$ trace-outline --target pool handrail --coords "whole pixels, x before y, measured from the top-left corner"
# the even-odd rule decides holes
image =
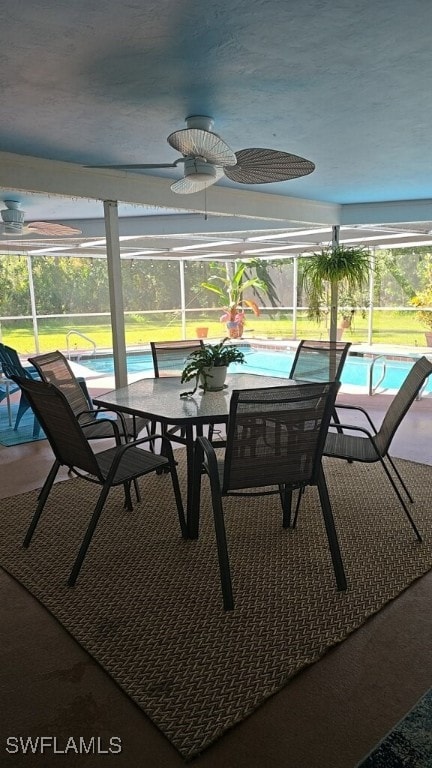
[[[69,339],[71,335],[76,335],[89,342],[93,347],[93,354],[97,353],[96,352],[97,346],[93,339],[89,337],[76,329],[72,329],[67,332],[66,337],[67,358],[70,359],[70,350]]]
[[[383,381],[385,377],[386,373],[386,359],[385,355],[379,355],[374,357],[369,367],[368,382],[368,393],[371,397],[377,390],[380,385]],[[377,383],[373,386],[373,377],[374,369],[376,362],[382,360],[383,362],[383,371],[381,376]]]

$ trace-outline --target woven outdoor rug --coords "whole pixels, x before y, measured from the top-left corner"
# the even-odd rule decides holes
[[[43,603],[155,723],[185,759],[195,756],[284,686],[295,673],[320,658],[333,645],[340,641],[432,567],[432,467],[398,460],[401,472],[415,495],[413,513],[425,539],[419,545],[380,467],[333,460],[324,463],[349,585],[347,593],[337,593],[316,490],[306,490],[296,531],[283,530],[277,497],[227,500],[225,506],[236,606],[234,612],[223,612],[207,482],[203,482],[202,526],[198,541],[185,541],[180,538],[168,476],[149,476],[141,481],[143,500],[132,513],[122,510],[122,490],[112,491],[76,586],[68,589],[66,582],[98,490],[81,479],[57,484],[28,551],[20,546],[36,503],[36,491],[2,501],[0,517],[0,564]],[[183,449],[177,450],[181,480],[184,485]]]

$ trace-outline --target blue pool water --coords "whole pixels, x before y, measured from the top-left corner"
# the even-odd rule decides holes
[[[242,365],[236,364],[230,364],[230,372],[245,372],[284,377],[289,373],[294,354],[291,350],[283,351],[245,347],[241,349],[245,353],[246,363]],[[372,359],[353,356],[349,356],[344,366],[341,380],[342,384],[358,386],[366,389],[369,384],[369,371]],[[414,361],[385,359],[385,365],[386,369],[385,376],[379,387],[378,391],[399,389]],[[129,373],[144,373],[153,372],[153,365],[150,351],[140,353],[127,353],[127,364]],[[82,357],[79,362],[93,370],[110,375],[114,372],[112,356]],[[373,378],[373,385],[377,384],[383,372],[383,364],[380,360],[375,363]],[[426,387],[426,391],[432,391],[432,381],[429,380]]]

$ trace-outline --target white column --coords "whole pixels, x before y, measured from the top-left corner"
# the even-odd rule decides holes
[[[330,340],[336,341],[337,337],[337,326],[338,304],[338,299],[339,287],[337,281],[332,281],[330,287]],[[339,241],[340,227],[338,225],[332,227],[332,248],[335,249],[339,247]]]
[[[36,353],[39,354],[40,350],[38,334],[38,328],[35,297],[33,277],[32,270],[32,261],[31,256],[27,253],[27,265],[29,284],[29,288],[31,307],[33,330],[35,346]]]
[[[182,335],[183,339],[186,339],[186,313],[185,290],[185,278],[184,263],[184,259],[180,259],[179,264],[180,287],[181,309],[181,315]]]
[[[115,379],[115,388],[126,386],[128,382],[127,373],[124,314],[121,268],[117,201],[104,201],[104,210],[107,252],[107,262],[109,286],[111,321]]]
[[[373,314],[374,302],[373,298],[374,292],[374,281],[375,259],[375,248],[373,252],[370,257],[369,287],[369,297],[368,320],[368,343],[370,346],[373,342]]]
[[[297,302],[298,280],[298,256],[293,257],[293,282],[292,295],[293,317],[293,339],[297,339]]]

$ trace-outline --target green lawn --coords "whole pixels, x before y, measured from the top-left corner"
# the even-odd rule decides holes
[[[98,349],[113,347],[109,318],[65,318],[58,319],[41,319],[38,324],[40,353],[56,349],[67,350],[67,334],[72,328],[93,340]],[[424,330],[414,312],[382,312],[374,312],[374,328],[373,343],[418,346],[425,346]],[[128,347],[143,345],[152,340],[169,340],[182,338],[181,322],[177,313],[161,313],[157,315],[126,316],[126,342]],[[263,313],[260,317],[248,316],[244,337],[293,338],[292,318],[286,313],[279,312],[271,319]],[[24,355],[35,353],[32,323],[23,321],[8,321],[1,324],[1,340]],[[225,326],[219,323],[219,311],[210,319],[211,312],[188,319],[186,337],[193,338],[197,337],[196,328],[200,326],[208,327],[208,338],[222,338]],[[297,324],[297,338],[328,338],[328,329],[325,322],[317,323],[307,318],[306,313],[299,313]],[[344,339],[356,343],[367,342],[367,318],[355,317],[353,327],[344,332]],[[92,350],[92,343],[73,333],[69,339],[70,349]]]

